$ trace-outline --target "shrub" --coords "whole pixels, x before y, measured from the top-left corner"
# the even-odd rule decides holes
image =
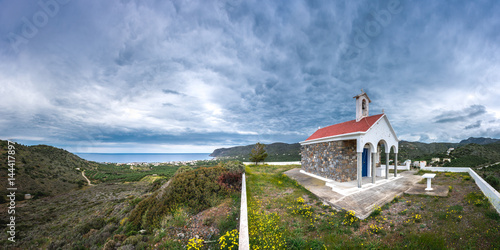
[[[127,238],[123,241],[122,245],[131,245],[135,246],[139,244],[140,242],[144,242],[148,240],[146,236],[145,238],[143,235],[135,235]]]
[[[486,218],[487,217],[493,220],[500,220],[500,215],[496,210],[492,209],[485,211]]]
[[[94,229],[98,230],[105,226],[106,224],[106,222],[104,218],[100,217],[96,217],[84,224],[79,227],[78,232],[82,235],[86,234],[87,233],[92,229]]]
[[[351,210],[345,212],[344,217],[342,224],[350,226],[354,225],[356,227],[360,226],[359,225],[359,219],[355,216],[355,212]]]
[[[287,246],[289,249],[293,249],[293,250],[297,249],[298,250],[305,249],[306,243],[306,241],[304,239],[300,238],[290,238],[288,239],[287,240]]]
[[[499,184],[500,184],[500,182],[498,178],[492,175],[488,175],[485,179],[485,181],[489,183],[493,188],[497,189]]]
[[[191,210],[190,212],[196,213],[210,207],[210,203],[209,199],[215,194],[219,194],[222,189],[222,187],[218,185],[216,181],[220,175],[226,171],[226,170],[220,167],[212,167],[208,168],[198,168],[198,169],[180,174],[173,179],[171,184],[166,192],[166,198],[163,203],[165,205],[173,204],[184,205]]]
[[[103,247],[103,250],[110,250],[115,249],[116,242],[114,240],[110,240],[106,242]]]
[[[242,175],[239,173],[229,172],[227,172],[218,177],[218,184],[226,189],[226,190],[230,192],[235,192],[233,191],[239,192],[241,191],[242,179]]]
[[[159,189],[167,180],[163,178],[159,179],[156,179],[152,184],[148,191],[151,192],[153,192]]]
[[[175,227],[181,227],[185,226],[188,220],[189,216],[183,207],[175,209],[172,213],[172,215],[165,216],[162,221],[161,223],[162,227],[167,228],[172,226]]]
[[[370,215],[371,217],[375,217],[381,214],[382,208],[380,206],[376,206],[374,210]]]
[[[179,174],[191,171],[194,169],[189,166],[182,166],[178,168],[174,175],[175,176],[177,176]]]
[[[181,173],[174,176],[171,183],[166,189],[163,197],[157,200],[157,192],[139,202],[130,215],[129,220],[132,224],[132,227],[135,231],[141,227],[145,229],[159,227],[162,219],[164,215],[171,214],[179,207],[185,207],[188,213],[197,213],[214,205],[214,200],[217,201],[217,198],[223,196],[226,192],[217,182],[219,176],[228,171],[220,166],[205,168],[198,168],[194,170]]]
[[[239,161],[229,161],[225,162],[221,162],[219,165],[227,170],[232,173],[239,174],[241,175],[241,173],[245,172],[245,167],[243,163]]]
[[[400,202],[399,201],[399,197],[397,196],[395,196],[391,202],[394,203]]]

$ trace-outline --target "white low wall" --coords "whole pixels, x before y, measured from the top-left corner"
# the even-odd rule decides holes
[[[459,167],[421,167],[420,169],[428,171],[445,172],[465,172],[470,173],[468,172],[472,169],[469,168]]]
[[[403,166],[398,165],[397,168],[399,170],[410,170],[410,166],[408,165],[401,165]],[[389,169],[394,169],[394,165],[389,165]],[[382,168],[385,170],[386,165],[381,165],[381,169]]]
[[[272,165],[301,165],[301,162],[299,161],[295,161],[291,162],[262,162],[258,164],[261,165],[265,165],[263,164]],[[253,165],[256,163],[254,162],[243,162],[244,165]]]
[[[483,193],[488,198],[495,209],[500,215],[500,193],[492,187],[485,181],[474,171],[470,168],[450,167],[423,167],[422,170],[441,172],[467,172],[474,179],[476,184],[480,189]]]
[[[249,248],[249,241],[248,222],[247,205],[246,186],[246,182],[245,173],[243,173],[242,176],[241,202],[240,215],[239,241],[238,245],[240,250],[248,250]]]

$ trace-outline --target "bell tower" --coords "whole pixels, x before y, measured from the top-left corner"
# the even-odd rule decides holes
[[[362,93],[354,97],[352,97],[356,99],[356,122],[358,122],[365,117],[368,117],[369,115],[369,104],[371,101],[366,93],[365,93],[362,88],[361,91]]]

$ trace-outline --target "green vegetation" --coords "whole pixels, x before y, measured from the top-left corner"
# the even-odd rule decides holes
[[[264,161],[267,157],[268,155],[264,148],[265,148],[265,146],[264,144],[256,143],[254,148],[252,149],[250,154],[249,155],[249,160],[257,165],[260,162]]]
[[[264,146],[264,148],[268,154],[268,156],[266,159],[267,162],[286,161],[300,161],[301,158],[300,153],[300,144],[298,143],[293,144],[279,143],[273,143]],[[252,144],[254,145],[241,146],[229,148],[220,148],[215,150],[210,156],[227,159],[232,159],[242,161],[249,161],[249,155],[256,144]]]
[[[240,162],[225,162],[213,167],[199,166],[193,169],[184,168],[184,172],[177,174],[169,180],[169,176],[173,176],[177,166],[168,176],[148,175],[139,181],[127,182],[119,181],[112,183],[108,181],[90,187],[77,190],[71,190],[64,194],[35,200],[25,201],[23,205],[16,210],[16,227],[19,241],[13,243],[2,240],[0,244],[18,249],[116,249],[121,246],[127,249],[151,249],[155,248],[178,249],[189,249],[189,244],[197,244],[209,249],[235,249],[237,242],[237,233],[240,203],[240,193],[236,186],[241,185],[241,172],[244,168]],[[224,174],[237,175],[239,173],[239,178],[223,178]],[[1,204],[0,209],[6,209],[7,204]],[[3,225],[8,223],[0,218]],[[149,174],[155,170],[146,170]],[[158,213],[158,211],[168,211],[165,213]]]
[[[473,167],[490,163],[500,162],[500,143],[498,139],[484,138],[470,138],[459,143],[429,143],[400,141],[398,157],[401,162],[407,159],[419,161],[423,160],[430,163],[432,158],[452,158],[452,163],[442,162],[438,163],[446,166]],[[300,144],[273,143],[265,146],[265,149],[268,154],[266,162],[283,161],[301,161],[300,150]],[[250,161],[248,156],[255,145],[248,145],[229,148],[221,148],[214,151],[211,156],[223,159],[233,159],[241,161]],[[381,153],[381,163],[385,165],[385,152]],[[449,148],[456,148],[450,155],[445,154]],[[393,155],[391,154],[391,160]]]
[[[404,161],[405,159],[420,160],[425,160],[429,161],[433,157],[441,157],[445,156],[446,151],[450,148],[455,148],[460,144],[454,143],[428,143],[416,142],[400,141],[399,146],[399,159]]]
[[[226,162],[214,167],[202,167],[191,170],[185,168],[174,176],[170,184],[165,188],[155,192],[140,202],[137,206],[131,213],[128,226],[129,230],[133,230],[159,228],[163,220],[170,215],[185,211],[192,214],[198,213],[208,208],[217,206],[227,197],[235,192],[239,192],[241,187],[241,174],[244,170],[242,162]]]
[[[87,184],[79,169],[85,169],[98,164],[84,160],[73,154],[65,150],[45,145],[31,146],[26,146],[15,143],[15,164],[16,186],[21,188],[17,191],[18,196],[15,200],[20,200],[24,199],[24,194],[28,193],[37,198],[65,193],[71,190],[80,188]],[[7,177],[7,147],[8,149],[7,141],[0,140],[0,176]],[[0,181],[0,203],[4,203],[7,192],[7,181]]]
[[[478,174],[495,189],[500,192],[500,163],[498,163],[488,166],[487,166],[480,168],[476,168],[475,170],[477,174]]]
[[[352,211],[335,211],[297,183],[282,173],[295,166],[247,166],[247,188],[249,203],[250,244],[252,249],[275,247],[279,249],[315,249],[374,248],[378,249],[393,248],[428,249],[461,248],[499,248],[500,227],[498,215],[467,173],[437,173],[432,184],[452,187],[453,191],[446,197],[417,196],[407,195],[395,197],[393,201],[377,209],[364,221],[357,220]]]
[[[464,146],[458,148],[453,151],[450,155],[452,157],[452,161],[444,164],[445,167],[474,167],[483,165],[487,165],[493,163],[500,162],[500,143],[495,143],[486,145],[472,144],[468,144]]]
[[[168,178],[172,177],[179,167],[174,165],[163,165],[155,166],[151,164],[143,165],[134,165],[132,166],[128,165],[106,164],[99,164],[94,167],[90,169],[85,171],[85,175],[94,183],[105,183],[128,182],[133,182],[138,181],[145,177],[145,176],[154,175],[163,177]]]

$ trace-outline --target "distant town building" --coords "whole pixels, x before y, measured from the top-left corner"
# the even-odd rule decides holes
[[[439,162],[440,160],[440,158],[432,158],[431,160],[431,164],[435,162]]]
[[[448,156],[451,152],[452,150],[453,152],[454,148],[450,148],[447,150],[447,154]]]
[[[319,129],[303,142],[300,142],[301,148],[302,167],[303,171],[340,182],[345,182],[353,180],[358,180],[358,187],[362,186],[362,177],[373,177],[376,173],[376,165],[379,161],[378,147],[383,147],[386,153],[393,149],[395,158],[397,163],[398,146],[399,140],[386,115],[382,113],[377,115],[369,116],[369,104],[371,101],[366,93],[362,93],[354,97],[356,102],[356,119],[322,128]],[[387,178],[388,169],[387,167],[385,177]],[[389,161],[389,153],[388,154],[386,160]],[[372,178],[372,182],[375,182],[375,178]]]

